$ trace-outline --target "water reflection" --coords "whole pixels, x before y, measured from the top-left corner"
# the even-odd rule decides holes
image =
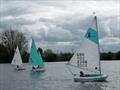
[[[77,82],[73,82],[73,78],[70,72],[69,72],[63,62],[56,63],[56,62],[51,63],[47,63],[46,67],[46,71],[44,72],[33,72],[28,64],[25,64],[26,68],[26,70],[21,71],[17,71],[10,65],[12,64],[0,64],[0,90],[120,90],[120,69],[119,71],[120,66],[120,62],[112,62],[114,61],[108,62],[107,61],[102,63],[103,67],[103,72],[107,72],[106,74],[110,75],[109,76],[107,80],[107,82],[89,82],[83,83]],[[111,67],[112,66],[114,67]]]
[[[102,87],[104,87],[102,83],[81,83],[74,89],[77,90],[104,90],[104,88]]]
[[[35,72],[31,70],[30,73],[30,75],[32,79],[36,79],[40,78],[40,76],[45,72]]]

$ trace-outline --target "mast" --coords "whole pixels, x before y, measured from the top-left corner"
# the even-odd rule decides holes
[[[98,41],[98,47],[99,59],[99,69],[101,75],[101,68],[100,55],[100,51],[99,42],[99,38],[98,29],[97,16],[96,17],[95,12],[93,12],[95,20],[96,20],[96,27],[97,33],[98,39],[97,37]]]

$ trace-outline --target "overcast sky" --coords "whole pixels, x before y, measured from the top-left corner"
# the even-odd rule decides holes
[[[100,42],[100,47],[101,51],[119,51],[120,49],[120,1],[118,0],[68,0],[0,0],[0,32],[10,29],[15,29],[20,31],[24,33],[29,41],[29,48],[31,44],[31,38],[32,36],[35,40],[37,47],[41,47],[41,48],[45,49],[49,48],[57,52],[66,52],[74,50],[75,51],[80,45],[80,43],[85,33],[90,26],[93,17],[92,13],[95,11],[98,18],[98,26]]]

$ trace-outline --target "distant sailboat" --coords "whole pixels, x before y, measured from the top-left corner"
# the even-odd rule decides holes
[[[72,67],[70,68],[77,68],[77,73],[73,73],[74,77],[74,81],[101,81],[105,80],[108,76],[109,75],[102,74],[101,71],[100,57],[99,48],[98,33],[97,20],[97,16],[95,16],[93,22],[91,26],[87,31],[87,32],[84,37],[83,41],[81,43],[79,48],[74,54],[70,61],[69,61],[67,65],[70,66]]]
[[[44,71],[45,70],[44,66],[45,66],[41,55],[39,51],[38,53],[34,40],[32,38],[32,43],[30,55],[29,60],[29,64],[33,65],[32,70],[35,71]]]
[[[20,70],[24,70],[26,68],[20,67],[22,64],[22,59],[19,51],[18,46],[17,46],[13,59],[11,64],[16,65],[18,67],[15,69]]]

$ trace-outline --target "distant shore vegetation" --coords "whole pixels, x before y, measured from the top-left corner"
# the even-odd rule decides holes
[[[23,33],[20,32],[15,30],[11,30],[7,31],[7,30],[3,32],[0,35],[0,41],[1,39],[0,48],[0,63],[11,63],[12,59],[13,58],[16,47],[18,44],[18,48],[19,47],[23,62],[25,63],[28,62],[29,58],[29,52],[27,51],[28,49],[28,42],[26,38]],[[42,56],[44,61],[47,62],[52,62],[65,61],[69,61],[73,55],[74,54],[70,52],[66,52],[56,53],[51,50],[52,49],[48,49],[44,51],[39,47],[38,49]],[[102,52],[100,55],[100,59],[103,60],[109,60],[107,61],[114,60],[120,60],[120,51],[116,52]]]

